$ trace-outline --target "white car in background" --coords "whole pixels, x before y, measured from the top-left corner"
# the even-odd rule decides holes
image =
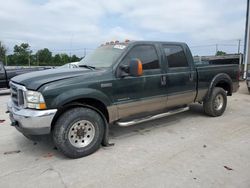
[[[68,63],[57,68],[78,68],[78,66],[79,62],[71,62],[69,63]]]

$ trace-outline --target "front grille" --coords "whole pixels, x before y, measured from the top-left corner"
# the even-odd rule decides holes
[[[12,82],[10,84],[11,99],[13,103],[16,107],[23,107],[25,103],[24,100],[24,92],[26,89],[24,86],[16,84]]]
[[[17,105],[18,107],[18,98],[17,94],[18,96],[18,91],[17,87],[13,84],[12,83],[10,84],[11,98],[12,100],[16,107]]]

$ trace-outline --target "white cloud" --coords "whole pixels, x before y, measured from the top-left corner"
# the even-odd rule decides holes
[[[203,37],[220,39],[222,35],[226,38],[224,34],[232,31],[232,34],[227,35],[230,39],[232,37],[236,38],[241,37],[244,31],[245,0],[238,1],[234,0],[229,2],[225,0],[214,1],[188,0],[168,1],[164,0],[152,1],[137,0],[131,8],[127,2],[124,4],[120,3],[121,8],[116,5],[118,12],[125,18],[139,27],[146,29],[150,31],[165,33],[187,33],[196,38],[195,35],[205,32],[204,33]],[[241,17],[237,19],[234,19],[235,16]],[[220,32],[213,32],[216,30]]]
[[[125,1],[107,0],[100,1],[96,0],[89,1],[83,0],[40,0],[38,4],[35,0],[11,0],[1,3],[0,12],[0,40],[3,40],[10,47],[19,42],[29,42],[33,48],[39,48],[48,47],[52,49],[65,48],[69,48],[71,42],[74,47],[83,47],[94,46],[107,40],[117,39],[122,40],[126,38],[152,40],[150,39],[165,40],[173,40],[168,36],[175,36],[174,39],[187,41],[191,43],[209,43],[209,41],[224,40],[242,38],[244,32],[245,0],[231,0],[230,3],[226,0],[180,0],[176,1],[164,0],[139,0],[135,1],[129,0]],[[108,21],[107,15],[111,15],[117,16],[116,21],[108,29],[103,22]]]

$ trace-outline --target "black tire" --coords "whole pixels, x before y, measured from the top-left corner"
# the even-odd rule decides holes
[[[215,87],[212,92],[210,96],[209,95],[209,99],[204,101],[203,105],[204,111],[207,115],[214,117],[221,116],[224,112],[226,108],[227,104],[227,95],[225,90],[221,88],[217,87]],[[221,105],[219,109],[216,103],[216,97],[221,97],[223,98],[222,107]]]
[[[57,121],[53,130],[53,139],[55,144],[59,151],[60,151],[66,156],[70,158],[78,158],[83,157],[89,155],[98,150],[101,144],[103,138],[104,132],[104,121],[100,115],[95,111],[91,109],[83,107],[77,107],[67,111],[61,115]],[[80,121],[85,121],[90,122],[94,130],[91,142],[87,145],[83,147],[77,147],[73,145],[70,137],[69,139],[69,134],[75,134],[71,133],[78,122],[82,122]],[[81,128],[76,127],[75,130],[77,133],[75,133],[76,138],[71,138],[73,139],[87,139],[86,132],[82,133],[82,135],[78,138],[77,135],[80,129],[85,131],[85,127]]]

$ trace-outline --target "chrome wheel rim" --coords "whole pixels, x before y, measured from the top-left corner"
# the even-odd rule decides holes
[[[222,95],[220,94],[218,94],[215,98],[214,102],[214,106],[215,110],[221,110],[223,106],[224,102],[224,99]]]
[[[68,133],[68,138],[71,144],[75,147],[80,148],[85,147],[91,143],[94,137],[95,133],[95,128],[93,124],[89,121],[85,120],[82,120],[75,122],[71,127]]]

